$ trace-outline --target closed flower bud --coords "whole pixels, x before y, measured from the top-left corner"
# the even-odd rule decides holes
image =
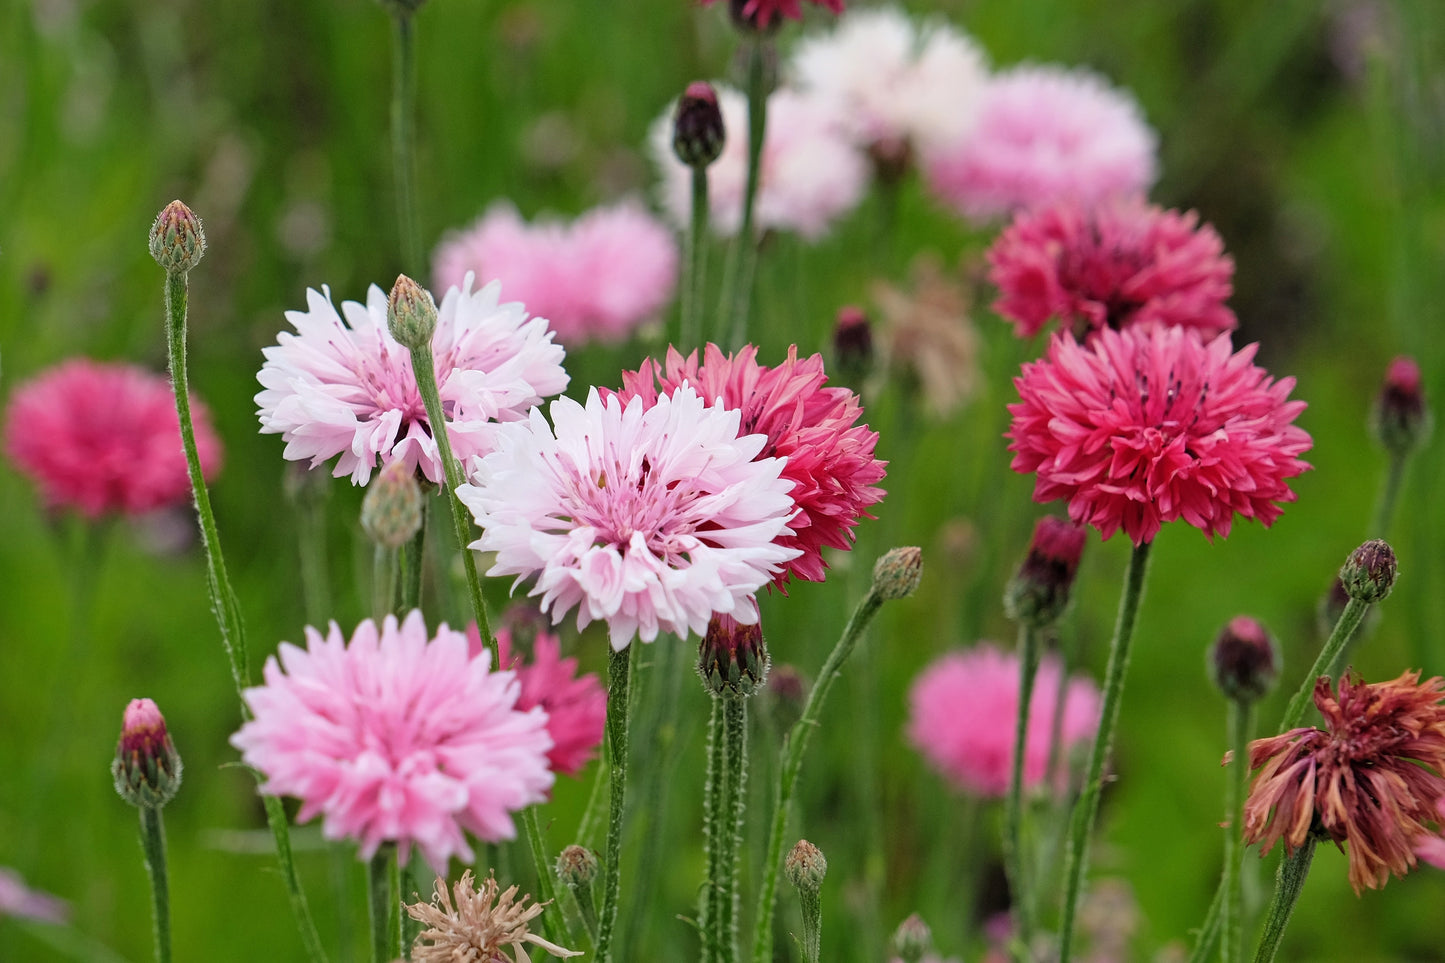
[[[771,668],[766,683],[766,706],[769,716],[779,733],[788,732],[801,717],[806,701],[805,683],[802,676],[793,665],[782,664]]]
[[[839,309],[833,335],[833,350],[836,370],[841,381],[855,386],[861,384],[870,372],[874,361],[874,347],[870,321],[862,309],[854,305],[849,305]]]
[[[698,671],[708,689],[716,695],[729,694],[748,697],[766,681],[769,664],[769,658],[763,639],[760,623],[748,625],[741,624],[728,615],[714,614],[700,646]]]
[[[1086,539],[1085,529],[1067,520],[1053,516],[1044,516],[1037,522],[1028,552],[1018,571],[1005,590],[1004,605],[1010,618],[1038,627],[1050,625],[1058,619],[1067,606]]]
[[[900,923],[891,938],[892,952],[905,963],[918,963],[932,948],[932,936],[930,928],[918,914],[912,914]]]
[[[1383,600],[1390,593],[1397,575],[1397,561],[1392,547],[1382,539],[1374,539],[1366,542],[1354,551],[1341,568],[1339,575],[1345,589],[1351,599],[1371,603]]]
[[[423,502],[421,490],[413,471],[407,469],[403,461],[394,461],[386,466],[368,488],[362,504],[360,519],[361,525],[368,538],[375,543],[389,549],[398,549],[412,539],[423,525]]]
[[[1271,636],[1259,622],[1246,616],[1237,616],[1227,624],[1210,650],[1208,667],[1211,679],[1226,697],[1241,703],[1253,702],[1269,692],[1277,677],[1280,663],[1278,650]]]
[[[599,864],[596,854],[582,846],[573,844],[566,847],[559,853],[556,863],[556,872],[559,880],[572,889],[590,886],[598,874]]]
[[[1372,427],[1377,438],[1385,449],[1397,457],[1403,457],[1419,446],[1429,434],[1431,426],[1431,416],[1422,392],[1420,367],[1412,358],[1402,356],[1394,359],[1390,364],[1373,410]]]
[[[676,155],[683,163],[693,167],[705,167],[713,163],[721,154],[725,143],[726,132],[716,93],[712,85],[702,81],[696,81],[688,85],[678,101],[674,113],[673,148]]]
[[[894,600],[906,597],[916,589],[921,578],[922,561],[920,547],[898,547],[890,550],[879,559],[874,567],[872,591],[883,600]]]
[[[388,324],[390,332],[397,342],[410,349],[429,347],[437,322],[437,309],[431,295],[413,280],[405,275],[399,275],[388,298]]]
[[[157,215],[149,236],[149,248],[152,256],[169,274],[186,273],[198,264],[204,255],[206,244],[201,222],[191,210],[180,200],[174,200]]]
[[[181,784],[182,764],[169,736],[161,713],[150,699],[131,700],[123,715],[123,728],[112,767],[115,789],[126,801],[137,807],[159,809],[173,798]]]
[[[817,893],[827,873],[827,861],[821,851],[814,845],[806,840],[799,840],[794,847],[785,858],[784,866],[787,877],[800,892]]]

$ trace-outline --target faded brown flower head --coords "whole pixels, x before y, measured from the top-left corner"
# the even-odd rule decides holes
[[[467,870],[453,888],[455,907],[447,892],[445,878],[436,878],[433,902],[405,905],[409,916],[429,927],[418,935],[411,957],[415,963],[531,963],[525,944],[532,944],[557,957],[581,956],[581,952],[565,949],[529,932],[528,923],[542,912],[546,904],[528,903],[529,896],[516,897],[519,887],[513,886],[500,893],[494,877],[489,876],[478,889],[473,889],[473,875]]]
[[[1264,854],[1280,839],[1289,853],[1303,845],[1311,832],[1348,845],[1349,879],[1357,894],[1365,888],[1381,889],[1391,873],[1401,877],[1417,863],[1413,844],[1440,818],[1436,808],[1445,793],[1445,679],[1436,676],[1420,684],[1418,671],[1409,671],[1389,683],[1364,684],[1357,676],[1341,678],[1337,699],[1327,677],[1318,678],[1313,698],[1325,720],[1327,730],[1305,727],[1250,744],[1250,769],[1261,768],[1244,807],[1244,840],[1262,843]]]
[[[916,380],[926,401],[936,417],[946,417],[968,402],[977,391],[980,381],[978,366],[978,335],[969,314],[970,298],[960,277],[945,272],[938,258],[925,255],[915,260],[911,270],[911,291],[880,282],[874,284],[870,295],[879,308],[881,324],[875,331],[888,364]]]

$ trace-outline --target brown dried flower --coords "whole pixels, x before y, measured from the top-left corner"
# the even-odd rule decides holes
[[[911,270],[911,291],[880,282],[874,284],[871,294],[881,313],[879,339],[889,364],[916,378],[925,399],[936,416],[945,418],[973,398],[980,384],[977,331],[969,317],[970,297],[957,275],[946,272],[936,256],[923,255],[916,259]]]
[[[418,935],[412,956],[414,963],[456,963],[463,960],[490,963],[532,963],[524,944],[530,943],[557,957],[580,956],[581,952],[565,949],[529,932],[528,923],[542,912],[546,904],[528,903],[529,895],[516,899],[518,887],[513,886],[500,893],[495,878],[491,876],[474,890],[472,873],[467,870],[453,888],[455,909],[448,895],[444,877],[436,878],[433,902],[406,905],[405,909],[411,917],[429,927]]]

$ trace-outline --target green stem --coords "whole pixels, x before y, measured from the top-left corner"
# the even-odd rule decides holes
[[[1389,463],[1372,519],[1371,538],[1386,538],[1399,496],[1409,455],[1392,452],[1389,457]]]
[[[401,956],[401,904],[399,870],[395,843],[383,843],[368,863],[368,890],[370,915],[371,963],[390,963]]]
[[[1097,817],[1103,786],[1105,763],[1111,751],[1119,714],[1136,618],[1143,593],[1152,541],[1135,546],[1131,555],[1119,608],[1106,671],[1100,726],[1091,750],[1083,790],[1074,810],[1066,855],[1064,900],[1060,931],[1059,963],[1069,963],[1076,914],[1087,865],[1088,845]]]
[[[1225,897],[1225,887],[1223,878],[1212,899],[1193,951],[1188,959],[1188,963],[1206,963],[1213,958],[1214,951],[1219,934],[1223,904]]]
[[[720,330],[728,330],[728,346],[735,351],[745,343],[757,260],[758,245],[753,226],[755,204],[760,177],[760,161],[766,126],[767,90],[766,66],[767,56],[766,40],[760,37],[749,38],[747,87],[748,109],[748,162],[740,226],[731,246],[725,268],[722,294],[724,309]]]
[[[1275,892],[1267,912],[1265,927],[1254,958],[1254,963],[1271,963],[1275,958],[1277,950],[1309,871],[1316,843],[1312,834],[1295,852],[1282,857],[1277,877]]]
[[[548,855],[538,813],[539,805],[533,805],[524,810],[521,817],[525,836],[537,875],[540,899],[548,905],[541,917],[545,933],[548,939],[569,947],[575,945],[576,939],[568,925],[557,896],[554,862]]]
[[[819,963],[821,944],[821,895],[819,889],[809,886],[803,886],[798,889],[803,931],[801,946],[806,963]]]
[[[287,469],[304,471],[307,475],[295,483],[296,492],[293,502],[297,514],[298,548],[303,605],[308,625],[323,626],[331,613],[329,576],[326,559],[326,478],[314,478],[304,466],[290,465]]]
[[[393,86],[391,106],[391,120],[394,176],[403,269],[407,273],[419,272],[423,268],[415,199],[415,143],[416,62],[414,26],[411,12],[398,3],[392,4],[393,36]]]
[[[597,836],[603,808],[604,789],[608,785],[610,769],[610,751],[604,742],[602,753],[594,774],[587,802],[580,819],[576,839],[579,845],[595,848],[594,841]]]
[[[398,587],[396,615],[403,617],[412,610],[420,607],[422,580],[425,555],[425,541],[427,517],[427,499],[422,499],[421,522],[416,534],[404,548],[400,561],[401,569]]]
[[[407,611],[402,608],[400,594],[400,584],[398,566],[398,551],[377,543],[373,548],[372,610],[375,621],[379,624],[387,614]]]
[[[1242,959],[1243,901],[1241,872],[1242,844],[1241,807],[1245,780],[1248,770],[1248,743],[1253,724],[1254,707],[1252,702],[1230,698],[1227,708],[1227,724],[1229,744],[1233,754],[1231,766],[1226,768],[1225,803],[1225,833],[1223,883],[1225,895],[1222,905],[1222,963],[1238,963]]]
[[[1371,603],[1352,598],[1347,604],[1332,632],[1300,686],[1288,704],[1278,731],[1283,732],[1300,726],[1313,702],[1313,693],[1318,677],[1325,675],[1332,677],[1338,674],[1349,643],[1368,611]]]
[[[717,963],[721,959],[723,938],[723,914],[721,905],[723,897],[722,874],[724,819],[728,744],[722,695],[712,695],[707,749],[708,759],[704,792],[704,815],[705,877],[699,911],[699,918],[702,942],[702,963]]]
[[[610,795],[609,818],[604,871],[603,902],[599,921],[595,963],[610,963],[620,892],[620,862],[627,770],[628,724],[628,690],[632,663],[630,646],[619,651],[611,649],[609,659],[609,687],[606,725],[610,764]]]
[[[172,956],[165,834],[160,809],[141,805],[139,809],[142,843],[145,860],[151,883],[154,920],[154,938],[157,963],[170,963]]]
[[[692,172],[691,216],[687,244],[680,330],[678,349],[684,353],[701,347],[701,318],[705,287],[706,259],[706,235],[709,216],[708,179],[706,166],[693,166]]]
[[[1012,905],[1016,942],[1026,950],[1032,943],[1032,901],[1022,840],[1022,797],[1023,775],[1031,700],[1040,657],[1040,650],[1037,627],[1024,620],[1019,625],[1020,682],[1010,783],[1006,802],[1004,846],[1005,864],[1012,892]],[[1064,688],[1066,680],[1060,679],[1060,688]]]
[[[747,699],[739,695],[727,694],[722,696],[727,750],[727,777],[722,814],[724,818],[721,875],[718,884],[722,917],[718,930],[721,936],[722,960],[726,963],[735,963],[738,959],[738,922],[740,895],[737,865],[743,830],[743,811],[746,789],[747,765]]]

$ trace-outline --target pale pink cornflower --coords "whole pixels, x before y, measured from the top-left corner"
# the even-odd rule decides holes
[[[28,887],[18,873],[6,867],[0,867],[0,918],[8,917],[34,920],[62,925],[67,919],[70,911],[69,905],[62,899]]]
[[[1217,232],[1209,224],[1200,224],[1196,213],[1165,210],[1134,199],[1087,208],[1073,202],[1020,213],[989,249],[990,279],[1001,292],[992,308],[1013,323],[1020,337],[1031,337],[1053,319],[1080,339],[1103,327],[1121,328],[1133,324],[1155,323],[1189,328],[1206,338],[1234,329],[1238,321],[1226,302],[1232,291],[1233,265]]]
[[[727,0],[736,17],[759,30],[766,30],[776,18],[784,17],[798,21],[802,19],[802,9],[800,0]],[[814,4],[825,8],[835,14],[841,14],[844,8],[844,0],[809,0]],[[710,5],[717,0],[701,0],[703,5]]]
[[[647,358],[637,372],[623,372],[621,397],[626,401],[639,396],[648,407],[683,384],[690,384],[704,399],[741,414],[741,432],[763,434],[768,438],[758,457],[787,459],[781,475],[794,483],[791,495],[799,510],[776,543],[801,552],[773,580],[781,589],[789,578],[821,582],[825,576],[822,548],[851,549],[854,526],[885,493],[875,485],[884,477],[886,463],[875,458],[877,433],[857,422],[863,413],[858,397],[845,387],[827,387],[822,357],[816,354],[800,360],[794,345],[782,363],[771,367],[758,364],[756,346],[746,345],[735,355],[725,355],[715,344],[706,345],[701,365],[696,351],[685,357],[670,347],[664,365]]]
[[[928,152],[923,165],[930,188],[967,218],[984,222],[1004,217],[1021,208],[1033,208],[1068,200],[1089,205],[1113,198],[1143,195],[1156,177],[1157,138],[1132,97],[1091,72],[1060,67],[1023,65],[996,74],[984,88],[977,123],[965,137]]]
[[[1181,328],[1146,325],[1115,331],[1105,327],[1084,345],[1065,333],[1054,336],[1045,359],[1025,364],[1014,382],[1022,400],[1010,405],[1012,468],[1021,473],[1037,472],[1033,500],[1042,503],[1064,498],[1071,520],[1094,526],[1106,540],[1121,527],[1136,546],[1152,540],[1163,523],[1181,518],[1211,537],[1228,534],[1235,514],[1270,525],[1282,510],[1279,504],[1296,499],[1286,482],[1311,467],[1297,457],[1312,446],[1309,434],[1292,423],[1306,403],[1286,400],[1295,383],[1291,376],[1276,381],[1252,362],[1257,344],[1234,352],[1227,334],[1206,342]]]
[[[980,797],[1004,797],[1009,787],[1019,706],[1020,669],[1018,656],[984,643],[970,650],[948,653],[927,666],[911,685],[907,736],[927,761],[958,788]],[[1031,698],[1024,758],[1023,784],[1026,791],[1042,791],[1046,780],[1062,669],[1057,658],[1047,654],[1040,662]],[[1066,777],[1068,757],[1074,748],[1091,740],[1098,726],[1100,703],[1097,687],[1085,678],[1068,680],[1061,727],[1060,784],[1054,788],[1062,791]]]
[[[321,815],[326,839],[354,838],[365,860],[384,842],[395,842],[403,865],[416,844],[432,867],[442,872],[453,855],[469,863],[475,858],[464,832],[491,843],[516,836],[511,813],[546,799],[554,778],[546,760],[551,744],[543,709],[517,710],[520,685],[514,672],[492,670],[489,652],[471,657],[465,634],[440,625],[431,641],[419,609],[399,623],[389,614],[379,628],[371,619],[361,622],[348,644],[334,621],[325,637],[308,626],[306,650],[286,643],[265,663],[264,685],[247,689],[244,697],[254,716],[231,739],[246,763],[266,776],[261,792],[300,798],[299,822]]]
[[[438,484],[445,478],[435,439],[412,371],[409,351],[394,339],[387,326],[387,295],[373,284],[365,304],[344,301],[338,314],[328,288],[307,290],[308,310],[285,312],[298,333],[281,332],[276,346],[263,349],[266,360],[257,377],[264,389],[255,396],[262,433],[281,433],[287,460],[309,460],[312,468],[339,454],[333,474],[365,486],[374,469],[398,461]],[[499,303],[500,287],[495,282],[473,292],[470,274],[442,297],[432,343],[436,379],[454,455],[461,461],[490,451],[497,422],[519,420],[534,405],[566,388],[569,379],[562,367],[564,353],[543,317],[529,317],[522,303]]]
[[[838,111],[821,100],[784,87],[769,96],[754,216],[755,229],[794,232],[809,240],[817,240],[861,200],[869,179],[868,165],[845,134]],[[708,168],[710,228],[721,237],[733,236],[740,228],[747,167],[747,108],[744,94],[724,84],[715,84],[718,101],[728,135],[721,156]],[[679,227],[690,223],[692,169],[677,158],[672,146],[674,105],[670,104],[651,128],[650,147],[661,177],[659,196],[664,209]]]
[[[434,257],[434,277],[438,290],[460,285],[469,271],[482,279],[500,281],[504,298],[522,301],[532,313],[547,318],[559,341],[574,346],[590,341],[617,342],[663,310],[675,292],[678,270],[678,251],[672,230],[633,201],[592,209],[573,222],[539,219],[528,225],[509,203],[496,203],[473,226],[444,238]]]
[[[577,658],[561,658],[559,636],[539,630],[531,642],[531,659],[525,659],[512,643],[512,632],[500,628],[495,634],[501,668],[515,672],[520,683],[517,710],[524,711],[538,705],[547,713],[547,731],[554,744],[548,754],[549,765],[556,774],[575,775],[587,764],[603,737],[606,712],[606,693],[597,676],[591,673],[579,675]],[[470,623],[467,632],[470,652],[474,655],[482,651],[483,645],[476,623]]]
[[[555,623],[576,606],[578,629],[597,619],[608,622],[612,648],[622,650],[637,636],[650,643],[660,631],[703,634],[714,613],[727,614],[748,625],[759,618],[754,597],[799,551],[775,544],[796,511],[781,459],[756,459],[767,439],[759,434],[740,435],[740,413],[706,405],[691,387],[682,387],[650,406],[589,392],[585,406],[563,397],[550,404],[551,427],[537,408],[525,423],[501,426],[495,452],[470,464],[470,483],[456,490],[484,534],[469,547],[497,555],[489,575],[538,576],[531,593]]]
[[[191,492],[172,386],[167,378],[130,365],[74,357],[18,386],[7,407],[4,432],[4,452],[36,485],[43,500],[50,509],[71,508],[92,519],[110,513],[134,515],[188,500]],[[191,414],[203,476],[214,479],[221,462],[221,447],[204,405],[192,397]]]

